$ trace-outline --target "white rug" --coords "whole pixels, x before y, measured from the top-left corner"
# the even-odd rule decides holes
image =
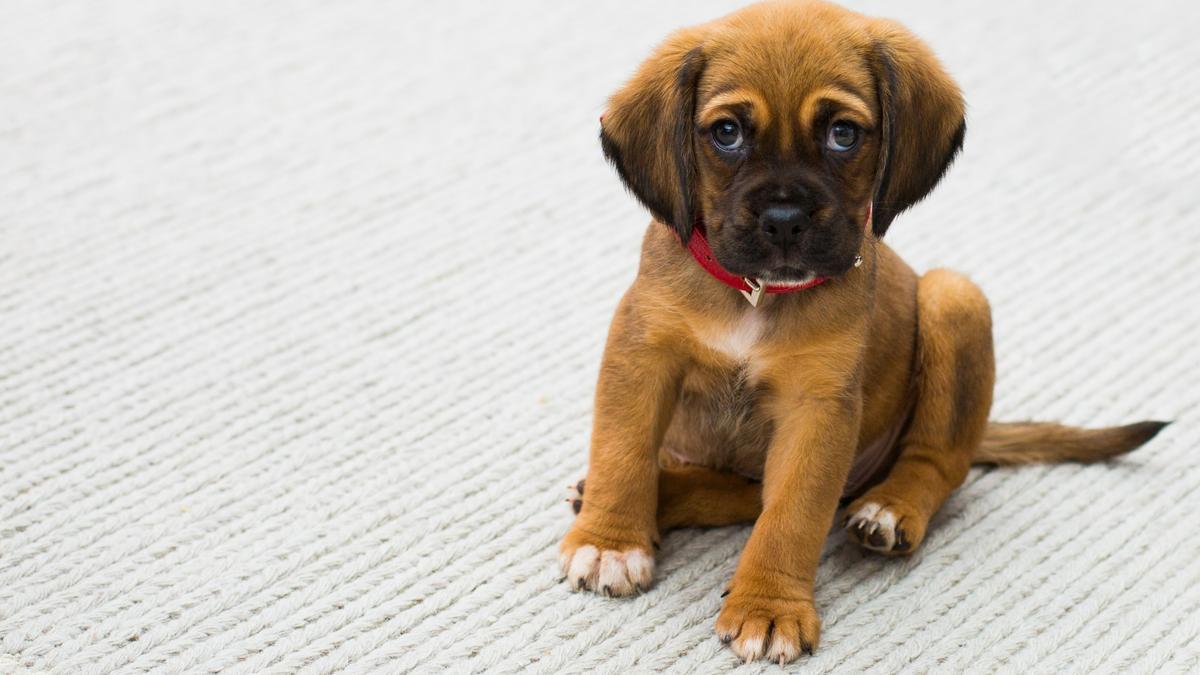
[[[721,592],[749,530],[680,531],[666,538],[655,588],[624,602],[570,593],[553,571],[557,541],[570,521],[563,488],[584,473],[594,380],[610,313],[634,273],[645,216],[624,192],[599,151],[596,120],[606,97],[669,29],[727,12],[727,2],[121,2],[11,0],[0,15],[0,672],[547,672],[722,671],[738,664],[711,634]],[[918,268],[947,264],[971,274],[993,299],[1000,373],[995,415],[1099,425],[1159,417],[1178,421],[1143,450],[1115,464],[976,471],[938,517],[923,550],[909,561],[882,560],[832,535],[817,588],[825,626],[821,650],[794,668],[807,671],[1137,672],[1200,669],[1200,467],[1196,448],[1200,433],[1200,50],[1195,2],[1020,3],[862,3],[863,10],[897,16],[933,44],[965,89],[970,106],[966,151],[933,197],[895,223],[889,241]]]

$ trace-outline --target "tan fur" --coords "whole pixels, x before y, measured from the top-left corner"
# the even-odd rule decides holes
[[[1093,462],[1107,460],[1135,449],[1157,435],[1168,423],[1155,421],[1146,421],[1118,427],[1085,429],[1046,422],[992,423],[988,425],[980,445],[976,448],[972,458],[974,463],[1007,466],[1033,463],[1078,462]]]
[[[607,341],[597,389],[589,469],[579,514],[561,545],[563,571],[573,586],[618,595],[646,587],[659,532],[672,527],[756,521],[717,621],[716,631],[741,657],[788,661],[817,647],[820,625],[812,595],[818,559],[856,455],[902,431],[887,471],[846,509],[848,530],[865,546],[889,554],[908,554],[922,542],[928,520],[963,479],[972,461],[1002,463],[1099,458],[1130,449],[1153,434],[1146,425],[1088,432],[1055,426],[988,427],[994,379],[990,309],[982,292],[961,274],[939,269],[920,277],[880,240],[894,216],[933,188],[962,138],[964,105],[956,86],[925,45],[894,22],[874,20],[821,2],[779,2],[752,6],[727,18],[672,34],[612,99],[603,121],[605,150],[628,187],[656,215],[645,235],[638,277],[621,301]],[[757,148],[807,166],[820,163],[824,113],[830,110],[864,129],[861,147],[835,166],[839,198],[854,225],[837,242],[856,245],[863,264],[809,291],[771,297],[758,309],[708,275],[680,244],[700,216],[715,247],[733,242],[739,205],[728,200],[735,170],[695,136],[696,125],[708,125],[737,109],[754,119]],[[875,206],[874,228],[862,231],[869,204]],[[761,486],[733,473],[762,478]]]

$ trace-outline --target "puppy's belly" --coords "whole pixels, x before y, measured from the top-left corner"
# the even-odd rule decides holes
[[[766,455],[773,432],[773,422],[760,405],[766,394],[766,388],[753,380],[750,369],[745,365],[731,369],[702,369],[691,372],[685,378],[681,395],[663,443],[662,451],[665,461],[693,464],[736,473],[755,479],[762,479]],[[905,413],[858,448],[845,487],[845,497],[855,496],[884,476],[894,460],[898,440],[911,409]]]
[[[748,366],[743,365],[732,369],[696,369],[685,377],[681,394],[663,444],[663,453],[675,461],[699,465],[761,479],[766,453],[773,430],[772,422],[759,405],[765,395],[765,387],[753,380]]]

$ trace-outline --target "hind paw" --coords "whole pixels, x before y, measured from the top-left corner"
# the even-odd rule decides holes
[[[849,535],[865,548],[889,555],[908,555],[922,542],[925,531],[924,519],[913,509],[899,502],[874,498],[867,495],[851,504],[847,509],[843,524]]]
[[[575,515],[579,514],[583,505],[583,498],[585,483],[585,479],[581,479],[576,483],[568,487],[568,496],[565,501],[567,502]]]

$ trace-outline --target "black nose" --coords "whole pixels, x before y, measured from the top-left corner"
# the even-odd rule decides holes
[[[772,204],[763,209],[759,216],[759,224],[767,237],[775,246],[786,247],[796,242],[808,226],[810,221],[809,215],[806,210],[797,205],[791,204]]]

